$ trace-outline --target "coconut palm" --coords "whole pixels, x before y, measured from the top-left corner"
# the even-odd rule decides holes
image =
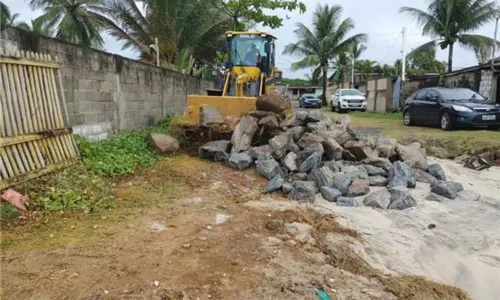
[[[8,26],[11,26],[15,24],[16,20],[19,16],[19,14],[11,14],[10,10],[7,5],[0,1],[0,28],[4,28]]]
[[[87,47],[91,47],[102,48],[103,40],[100,34],[101,24],[98,17],[97,11],[103,3],[103,0],[30,0],[30,6],[34,9],[43,9],[43,15],[39,17],[41,23],[57,32],[54,37]]]
[[[478,29],[483,25],[493,20],[499,12],[495,0],[433,0],[429,5],[426,11],[410,7],[402,7],[399,12],[404,12],[415,18],[418,24],[422,26],[422,31],[423,35],[430,36],[433,40],[422,45],[413,51],[416,52],[431,48],[435,48],[438,46],[442,49],[448,48],[449,53],[448,58],[448,72],[452,71],[454,45],[458,43],[465,48],[479,52],[482,46],[491,46],[495,43],[493,39],[482,35],[472,34],[470,33]]]
[[[15,27],[20,28],[24,30],[34,32],[45,36],[52,37],[54,36],[54,32],[53,28],[49,27],[44,24],[42,19],[38,18],[37,19],[33,19],[30,23],[25,22],[21,22],[16,24]]]
[[[367,59],[363,60],[359,60],[355,61],[355,70],[362,75],[364,80],[371,79],[373,79],[372,78],[373,73],[379,73],[380,71],[380,67],[376,61],[375,61]]]
[[[318,4],[313,16],[313,23],[311,29],[301,23],[297,23],[295,33],[298,38],[298,42],[289,44],[285,47],[284,54],[300,55],[305,58],[292,64],[292,69],[300,69],[312,67],[320,67],[323,73],[322,80],[323,90],[326,91],[328,86],[328,70],[330,61],[338,56],[338,55],[349,51],[353,44],[357,42],[363,42],[367,38],[365,34],[359,34],[347,37],[348,33],[355,27],[353,21],[349,18],[341,20],[342,7],[336,5],[332,6]],[[323,103],[326,104],[326,98],[323,96]]]
[[[189,69],[191,55],[198,60],[210,60],[214,58],[223,38],[223,34],[230,24],[231,20],[220,12],[210,1],[200,0],[141,0],[144,10],[139,9],[138,2],[131,0],[110,0],[100,12],[103,16],[101,20],[110,34],[119,40],[124,42],[124,49],[130,48],[138,51],[142,59],[154,60],[150,47],[158,38],[158,46],[162,65],[167,66],[178,63],[177,69]]]

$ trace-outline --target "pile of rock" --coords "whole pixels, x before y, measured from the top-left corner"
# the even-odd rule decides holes
[[[416,180],[432,184],[432,193],[429,197],[445,197],[452,200],[463,187],[451,182],[447,182],[443,171],[438,164],[428,165],[425,151],[418,142],[407,145],[398,144],[396,140],[383,138],[377,140],[361,136],[356,128],[352,127],[348,115],[339,120],[317,111],[298,111],[286,121],[281,113],[260,110],[252,112],[241,118],[235,128],[230,141],[224,140],[210,142],[199,148],[199,156],[221,162],[225,162],[233,168],[242,170],[254,164],[258,173],[269,180],[263,192],[270,192],[281,190],[292,200],[313,202],[319,192],[326,201],[336,202],[340,206],[358,206],[358,197],[367,195],[362,201],[364,205],[384,209],[405,209],[417,205],[409,189],[416,187]],[[387,187],[370,194],[370,187]]]

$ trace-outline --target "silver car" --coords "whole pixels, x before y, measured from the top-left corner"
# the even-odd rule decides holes
[[[332,97],[331,104],[331,110],[339,112],[356,110],[357,111],[366,111],[367,105],[367,101],[365,97],[359,90],[355,89],[337,89]]]

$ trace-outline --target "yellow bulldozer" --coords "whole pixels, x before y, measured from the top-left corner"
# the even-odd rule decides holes
[[[242,32],[230,31],[226,32],[228,56],[229,60],[227,70],[222,81],[223,85],[222,89],[216,91],[212,90],[208,95],[188,95],[186,108],[184,118],[186,122],[192,125],[198,125],[200,121],[200,109],[201,105],[206,104],[215,107],[223,117],[230,116],[241,117],[252,111],[256,110],[256,105],[257,97],[266,94],[276,92],[274,84],[282,78],[282,72],[276,67],[275,54],[276,50],[275,43],[276,38],[270,34],[258,31],[248,31]],[[291,106],[288,105],[288,114],[291,114]]]

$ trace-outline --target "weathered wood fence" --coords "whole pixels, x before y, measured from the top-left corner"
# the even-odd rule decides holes
[[[4,53],[0,48],[0,190],[12,185],[50,172],[58,168],[73,163],[78,155],[76,145],[68,125],[66,107],[57,58],[53,59],[47,55],[28,52]]]

